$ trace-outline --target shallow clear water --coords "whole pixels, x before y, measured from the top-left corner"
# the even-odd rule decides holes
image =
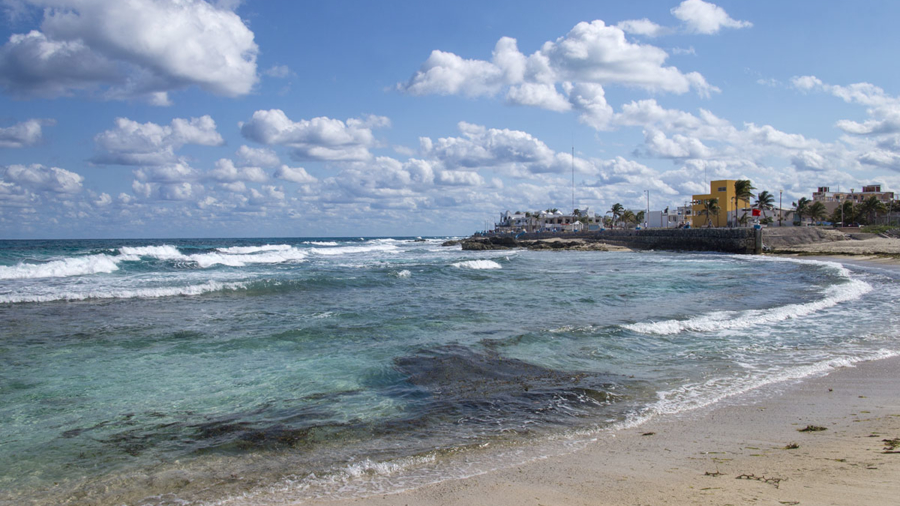
[[[817,374],[835,366],[898,353],[898,271],[807,260],[704,254],[499,251],[465,252],[436,240],[384,239],[273,239],[265,240],[69,241],[0,241],[0,504],[253,504],[384,490],[473,473],[500,462],[523,458],[524,443],[554,439],[574,440],[584,433],[637,423],[650,416],[700,407],[768,383]]]

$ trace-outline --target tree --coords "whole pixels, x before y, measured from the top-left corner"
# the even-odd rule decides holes
[[[841,226],[846,226],[846,223],[855,221],[857,213],[857,210],[854,205],[850,200],[844,200],[840,206],[836,210],[839,214],[840,218],[836,221],[841,221]]]
[[[646,211],[642,210],[635,214],[635,219],[637,223],[642,223],[645,221],[646,215]]]
[[[795,208],[794,212],[797,217],[797,221],[802,225],[803,215],[809,215],[810,207],[810,200],[804,197],[798,200],[798,202],[794,203]]]
[[[830,220],[834,227],[842,226],[842,212],[841,205],[835,208],[830,216]]]
[[[827,210],[824,204],[820,201],[816,201],[811,204],[808,211],[810,217],[813,221],[818,222],[822,221],[827,215]]]
[[[766,216],[764,211],[773,209],[774,200],[774,196],[767,191],[761,191],[757,196],[755,207],[761,211],[763,219],[764,221]]]
[[[735,213],[740,202],[742,201],[746,203],[745,207],[749,207],[751,198],[753,197],[752,191],[756,189],[752,184],[750,180],[736,180],[734,185],[736,201],[735,204],[736,206]],[[746,213],[744,211],[740,220],[741,223],[745,223],[746,219],[745,217]]]
[[[614,204],[610,210],[612,214],[613,226],[615,226],[617,222],[619,217],[621,217],[624,211],[624,207],[619,203]]]
[[[877,197],[873,195],[861,202],[859,208],[859,213],[866,217],[867,224],[871,225],[874,224],[875,218],[879,213],[883,213],[886,211],[886,207]]]
[[[702,208],[699,212],[700,215],[705,215],[707,218],[707,227],[712,227],[712,216],[717,216],[720,210],[718,198],[713,198],[711,199],[701,200],[700,203]]]
[[[635,214],[630,210],[624,210],[621,216],[623,222],[627,225],[633,224],[637,222]]]

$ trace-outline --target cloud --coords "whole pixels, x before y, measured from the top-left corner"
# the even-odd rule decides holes
[[[685,0],[676,7],[671,9],[671,13],[677,18],[685,23],[690,32],[702,34],[716,34],[723,28],[748,28],[753,26],[751,22],[734,20],[720,6],[700,0]]]
[[[818,91],[830,94],[846,102],[866,106],[869,119],[861,122],[852,120],[840,120],[835,123],[836,127],[851,136],[845,136],[844,141],[852,145],[858,152],[855,160],[866,165],[894,170],[900,169],[900,120],[900,98],[889,95],[881,88],[872,84],[863,82],[844,86],[828,84],[813,76],[796,76],[790,80],[793,87],[804,92]]]
[[[243,145],[238,150],[236,154],[241,161],[242,165],[270,167],[279,165],[281,162],[278,156],[274,151],[264,148],[253,148]]]
[[[216,162],[214,169],[205,174],[205,178],[219,182],[235,182],[239,181],[256,182],[264,182],[268,180],[266,173],[260,167],[247,167],[237,168],[231,160],[225,159],[221,159]]]
[[[428,139],[423,139],[424,154],[437,159],[447,167],[452,169],[494,167],[502,165],[517,164],[546,167],[554,163],[554,152],[541,141],[526,132],[506,129],[488,129],[483,126],[460,122],[458,126],[464,137],[439,138],[435,143]]]
[[[650,37],[655,37],[664,35],[669,33],[670,30],[655,23],[646,18],[636,20],[628,20],[620,22],[615,26],[626,33],[636,35],[640,35]]]
[[[177,162],[175,151],[188,143],[209,146],[218,146],[224,144],[224,140],[217,131],[215,122],[209,115],[198,118],[185,119],[175,118],[168,127],[149,122],[142,124],[127,118],[119,118],[115,120],[116,128],[96,135],[94,139],[98,148],[104,151],[91,159],[95,163],[109,165],[132,165],[151,166]]]
[[[287,78],[293,74],[289,67],[286,65],[274,65],[263,72],[266,76],[276,78]]]
[[[294,149],[293,154],[295,158],[302,160],[358,161],[371,159],[369,148],[376,146],[372,129],[390,126],[390,121],[385,117],[372,116],[362,119],[349,119],[345,122],[340,120],[322,117],[294,122],[280,109],[256,111],[248,122],[241,124],[241,133],[245,138],[267,145],[284,145]]]
[[[82,91],[98,92],[106,99],[142,99],[157,105],[170,105],[169,92],[195,86],[218,95],[234,97],[248,94],[257,82],[256,56],[258,51],[253,34],[233,11],[201,0],[134,0],[126,2],[111,2],[103,0],[28,0],[29,4],[44,9],[40,29],[23,34],[14,34],[0,50],[0,86],[12,95],[25,98],[66,96]]]
[[[506,98],[509,104],[518,105],[533,106],[554,111],[561,112],[570,110],[572,106],[568,99],[557,91],[554,84],[530,83],[523,83],[509,88]]]
[[[485,182],[484,178],[477,173],[468,171],[458,171],[448,170],[440,172],[437,176],[436,181],[439,185],[456,186],[483,186]]]
[[[305,169],[301,167],[293,168],[286,165],[283,165],[277,169],[274,175],[275,179],[281,179],[302,184],[310,184],[318,181],[316,178],[308,174]]]
[[[20,148],[34,145],[39,143],[42,139],[42,126],[50,126],[55,125],[55,120],[30,119],[24,122],[16,124],[10,127],[0,128],[0,148]]]
[[[165,183],[178,183],[197,180],[200,176],[199,172],[190,166],[184,163],[174,163],[159,166],[145,167],[134,171],[135,178],[142,182]]]
[[[2,181],[15,184],[35,192],[49,192],[61,194],[68,194],[77,193],[81,191],[84,178],[79,174],[55,167],[48,167],[38,164],[30,165],[11,165],[5,168],[2,173]]]
[[[505,89],[508,103],[520,105],[530,105],[560,111],[570,109],[556,87],[565,83],[575,84],[616,85],[641,88],[652,92],[685,93],[692,89],[704,97],[719,91],[696,72],[685,74],[674,67],[663,65],[669,54],[655,46],[629,42],[621,26],[607,26],[602,20],[578,23],[566,36],[544,43],[540,49],[528,57],[519,52],[515,38],[503,37],[496,44],[491,61],[465,59],[452,53],[435,50],[408,81],[397,85],[397,89],[412,95],[460,95],[471,97],[495,96]],[[642,20],[627,22],[621,25],[630,30],[649,30],[651,22]]]

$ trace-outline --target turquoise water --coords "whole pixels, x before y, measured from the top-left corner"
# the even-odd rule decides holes
[[[0,504],[259,504],[384,491],[472,473],[523,457],[523,449],[548,440],[574,441],[591,433],[635,425],[649,417],[697,408],[769,383],[800,378],[858,361],[898,354],[898,271],[809,260],[702,254],[502,251],[466,252],[435,239],[264,239],[254,240],[0,241]]]

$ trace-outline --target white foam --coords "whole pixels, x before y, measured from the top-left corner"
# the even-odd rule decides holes
[[[213,281],[209,281],[201,284],[173,287],[138,288],[130,289],[99,289],[80,291],[36,294],[0,294],[0,303],[50,302],[55,301],[77,301],[99,299],[159,298],[177,296],[193,296],[220,291],[235,291],[245,289],[246,285],[242,283],[224,283]]]
[[[374,243],[370,245],[360,246],[330,247],[332,248],[312,248],[310,252],[324,256],[332,256],[352,254],[382,252],[389,253],[394,253],[398,251],[398,247],[392,243]]]
[[[138,260],[142,257],[149,257],[161,260],[193,262],[203,269],[217,265],[223,265],[233,267],[241,267],[251,264],[272,264],[304,261],[308,254],[289,245],[271,245],[247,247],[235,247],[219,249],[215,252],[186,255],[180,252],[176,247],[168,245],[161,246],[129,247],[121,247],[120,252],[123,256],[123,260]]]
[[[101,254],[81,257],[74,257],[37,264],[25,263],[20,263],[14,266],[0,266],[0,279],[22,279],[68,277],[113,272],[119,269],[117,260],[107,255]]]
[[[453,267],[460,268],[479,270],[502,269],[502,266],[498,263],[492,260],[471,260],[459,262],[452,264]]]
[[[330,241],[304,241],[303,244],[319,246],[338,246],[339,244],[338,242]]]
[[[160,246],[125,247],[118,248],[121,254],[134,259],[138,259],[141,257],[150,257],[162,260],[178,260],[187,258],[174,246],[166,245]]]
[[[252,246],[241,247],[239,246],[224,248],[217,248],[217,251],[222,253],[242,255],[273,251],[281,251],[290,250],[293,246],[285,244],[280,245],[274,245]]]
[[[839,368],[851,367],[860,362],[884,359],[900,355],[900,353],[883,349],[852,356],[837,357],[810,364],[795,366],[780,370],[769,370],[761,371],[748,377],[738,378],[713,378],[699,384],[686,384],[672,390],[658,392],[658,401],[647,408],[641,417],[635,418],[632,423],[643,417],[679,413],[709,406],[725,399],[746,393],[765,386],[812,377],[825,375]]]
[[[690,318],[686,320],[674,320],[629,324],[621,325],[626,329],[645,334],[670,335],[687,331],[700,332],[710,332],[769,324],[792,318],[806,316],[848,301],[857,299],[873,290],[871,285],[863,281],[852,278],[850,272],[840,264],[820,261],[785,259],[779,259],[778,261],[789,261],[822,265],[827,268],[836,270],[840,277],[844,278],[848,282],[829,286],[824,291],[822,299],[802,304],[791,304],[775,308],[738,311],[718,311]]]
[[[410,278],[412,273],[408,270],[403,270],[396,273],[397,277],[402,278]]]
[[[308,253],[294,248],[290,247],[287,249],[273,250],[252,254],[232,254],[210,253],[190,255],[184,258],[196,263],[203,268],[207,268],[216,265],[222,265],[234,267],[242,267],[251,264],[270,264],[299,262],[306,259]]]

